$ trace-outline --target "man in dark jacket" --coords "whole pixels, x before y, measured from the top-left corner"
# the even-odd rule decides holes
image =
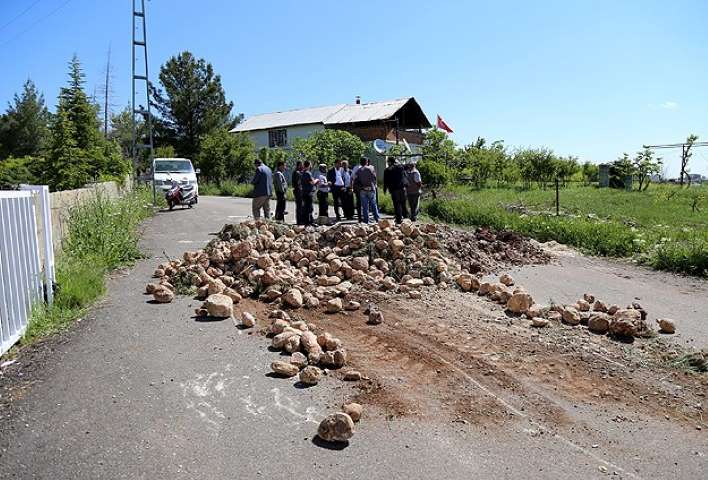
[[[404,169],[402,165],[398,164],[395,157],[388,157],[388,166],[384,172],[384,194],[388,190],[391,194],[395,215],[395,223],[401,223],[403,218],[408,216],[406,205],[406,193],[405,189],[406,183],[406,178]]]
[[[314,223],[313,214],[313,200],[315,189],[318,182],[313,176],[311,170],[311,162],[306,160],[303,164],[303,171],[302,169],[300,180],[303,203],[302,220],[304,225],[311,225]]]
[[[288,185],[284,174],[285,168],[285,162],[281,160],[277,164],[275,175],[274,189],[276,194],[276,210],[274,219],[279,222],[284,222],[285,218],[286,200],[286,196]]]
[[[292,185],[296,209],[296,224],[301,225],[305,224],[303,217],[303,203],[301,179],[303,167],[303,162],[298,160],[291,176],[291,185]]]
[[[260,211],[262,208],[265,219],[270,219],[270,200],[273,188],[272,183],[272,170],[259,159],[255,161],[256,171],[255,175],[252,181],[253,187],[252,211],[254,219],[260,219]]]

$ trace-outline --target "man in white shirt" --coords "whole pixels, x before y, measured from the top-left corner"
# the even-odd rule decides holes
[[[341,221],[341,216],[340,211],[342,206],[342,202],[344,189],[344,179],[342,173],[341,160],[336,160],[334,167],[327,172],[327,179],[331,186],[336,221]]]

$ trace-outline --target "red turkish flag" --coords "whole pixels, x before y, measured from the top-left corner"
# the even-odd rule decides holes
[[[453,131],[442,118],[440,115],[437,115],[437,127],[440,129],[445,131],[449,133],[454,133]]]

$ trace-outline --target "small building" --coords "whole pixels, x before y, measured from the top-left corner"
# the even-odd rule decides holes
[[[405,139],[412,148],[422,145],[424,137],[424,131],[432,127],[421,107],[413,96],[387,101],[364,103],[357,97],[355,103],[301,109],[255,115],[246,119],[231,130],[232,133],[241,132],[247,133],[257,148],[291,148],[296,138],[306,138],[316,132],[328,129],[335,129],[348,131],[370,145],[373,140],[381,139],[391,143]]]

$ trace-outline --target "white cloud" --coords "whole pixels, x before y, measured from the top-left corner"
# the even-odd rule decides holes
[[[666,101],[660,105],[661,108],[669,110],[675,110],[679,108],[679,104],[677,102],[673,101]]]

